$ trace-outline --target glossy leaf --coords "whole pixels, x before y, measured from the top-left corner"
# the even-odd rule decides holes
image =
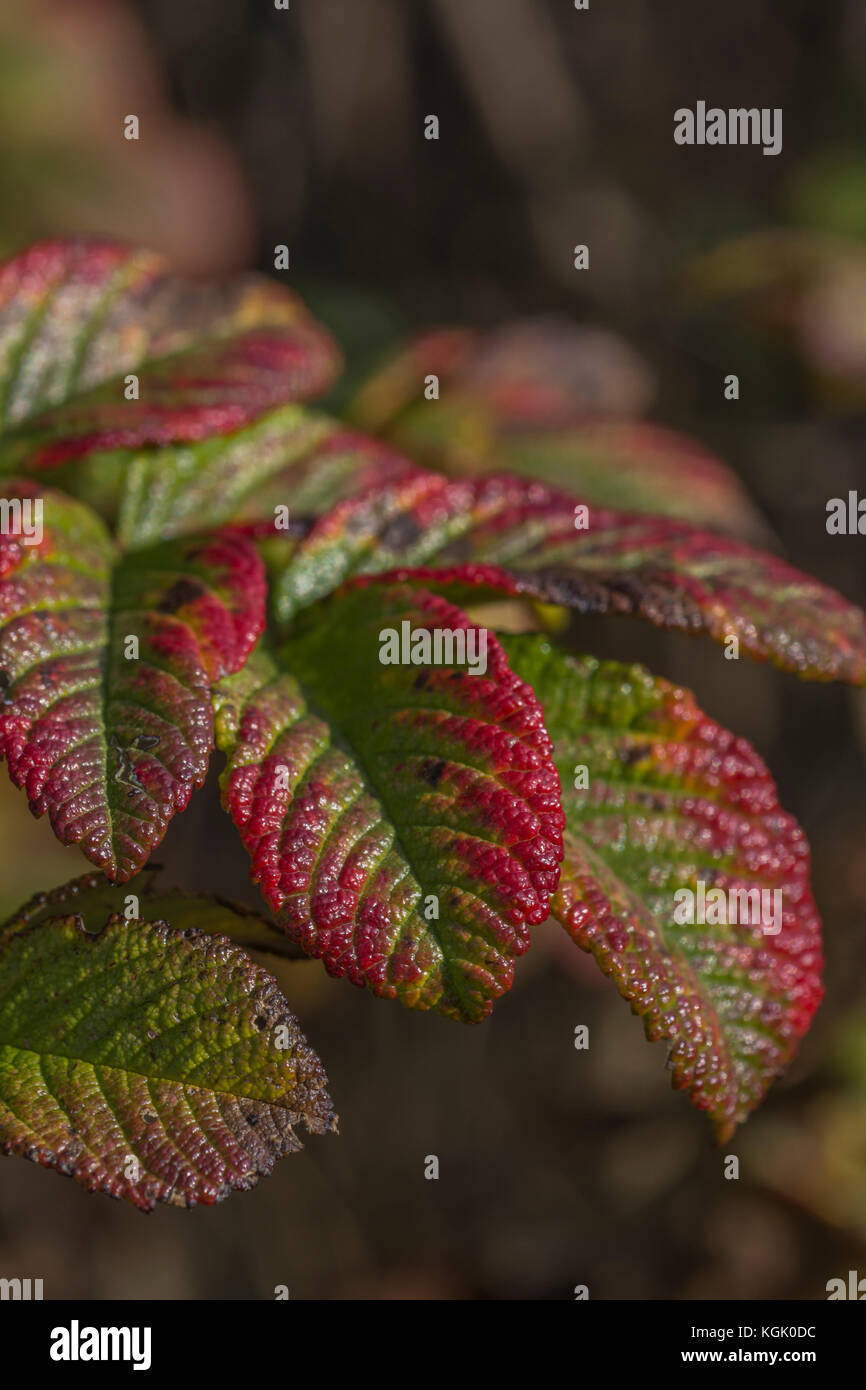
[[[214,286],[172,278],[160,256],[119,244],[94,241],[41,242],[0,268],[0,436],[6,464],[49,467],[91,451],[190,441],[237,428],[277,405],[323,392],[333,379],[339,358],[333,343],[291,292],[257,276]],[[138,398],[128,396],[128,375],[137,377]]]
[[[314,1134],[337,1127],[321,1062],[306,1042],[274,978],[224,936],[110,915],[93,935],[75,913],[37,921],[11,932],[0,929],[0,1152],[21,1155],[70,1176],[91,1191],[102,1191],[149,1211],[158,1201],[187,1206],[216,1203],[234,1190],[248,1190],[281,1157],[301,1147],[294,1128],[302,1123]]]
[[[735,635],[743,652],[810,679],[866,682],[866,615],[833,590],[794,569],[783,560],[730,539],[671,520],[584,506],[567,495],[522,479],[499,477],[449,482],[430,474],[421,474],[342,504],[312,527],[308,536],[281,564],[274,554],[273,593],[276,614],[283,621],[352,576],[382,572],[446,590],[456,601],[495,594],[527,597],[589,613],[614,613],[641,616],[657,626],[707,634],[722,642]]]
[[[701,713],[690,694],[636,666],[567,656],[536,635],[502,638],[513,669],[535,689],[543,705],[561,779],[567,826],[565,863],[552,909],[577,943],[591,954],[644,1021],[648,1037],[667,1041],[674,1086],[687,1090],[694,1104],[709,1114],[723,1142],[764,1096],[773,1079],[788,1065],[821,999],[820,923],[809,887],[809,845],[795,821],[781,809],[771,777],[755,750]],[[688,903],[674,895],[685,888],[696,895],[694,918],[709,917],[707,924],[685,922]],[[700,887],[725,893],[702,913],[696,900]],[[730,898],[731,891],[752,894],[751,899]]]
[[[212,684],[241,666],[264,624],[264,577],[260,559],[250,541],[233,534],[172,542],[120,557],[100,521],[86,507],[50,489],[38,494],[44,506],[42,543],[29,545],[23,536],[0,536],[0,670],[4,694],[0,708],[0,748],[16,785],[25,789],[34,815],[48,813],[56,835],[65,843],[79,843],[87,856],[113,877],[125,879],[140,866],[161,838],[172,815],[185,807],[193,788],[203,782],[213,741]],[[6,488],[7,497],[32,498],[32,488]]]
[[[413,589],[376,587],[338,597],[287,642],[276,659],[261,651],[218,691],[217,741],[229,757],[223,780],[224,801],[252,858],[252,875],[285,931],[308,953],[324,959],[327,969],[388,998],[471,1022],[483,1018],[512,981],[514,959],[528,949],[530,925],[545,919],[558,876],[562,819],[558,784],[538,704],[530,689],[513,676],[494,637],[489,636],[484,674],[433,664],[382,665],[382,631],[468,631],[470,621],[442,598]]]

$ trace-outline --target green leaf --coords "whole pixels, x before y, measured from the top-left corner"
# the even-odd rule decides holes
[[[590,952],[645,1023],[647,1036],[667,1041],[672,1078],[713,1121],[722,1142],[760,1101],[774,1078],[788,1065],[821,1000],[820,923],[810,889],[808,843],[796,822],[781,809],[771,776],[755,750],[701,713],[690,694],[636,666],[567,656],[536,635],[502,637],[512,668],[534,687],[542,703],[562,785],[567,827],[565,864],[552,909],[580,947]],[[712,901],[705,915],[726,921],[688,924],[674,894],[699,891],[724,893],[724,912]],[[751,900],[729,897],[730,892],[752,894]]]
[[[6,466],[51,466],[92,451],[195,440],[236,429],[278,405],[325,391],[340,361],[334,345],[292,293],[257,276],[218,286],[181,281],[169,275],[160,256],[111,242],[69,240],[39,243],[0,268],[0,434]],[[127,376],[137,377],[138,397],[127,393]]]
[[[320,1134],[337,1127],[321,1062],[306,1042],[274,978],[224,936],[113,915],[106,920],[92,912],[87,925],[102,925],[96,935],[87,930],[81,915],[56,916],[0,932],[0,1152],[27,1157],[74,1178],[90,1191],[102,1191],[149,1211],[159,1201],[189,1206],[220,1201],[233,1190],[248,1190],[281,1157],[301,1147],[294,1128],[302,1122],[310,1133]],[[210,905],[210,932],[216,927]]]
[[[113,877],[124,880],[141,865],[161,839],[173,813],[184,808],[194,787],[203,783],[213,742],[212,684],[240,667],[265,624],[263,568],[252,543],[234,534],[176,541],[120,556],[99,519],[81,504],[53,491],[25,483],[6,488],[7,499],[43,503],[42,538],[31,545],[23,534],[0,536],[0,748],[15,784],[25,789],[34,815],[47,814],[60,841],[80,844],[86,855]]]
[[[488,635],[485,672],[432,664],[433,650],[418,664],[382,664],[383,632],[408,628],[432,643],[435,632],[465,633],[472,627],[465,615],[438,597],[408,588],[376,588],[339,596],[295,633],[274,658],[261,650],[217,691],[217,739],[229,760],[222,780],[224,801],[252,858],[252,875],[284,930],[305,952],[323,959],[328,970],[385,997],[468,1021],[481,1020],[512,981],[514,959],[529,947],[529,926],[545,919],[557,880],[562,819],[558,784],[539,707],[531,690],[514,677],[495,638]]]
[[[707,634],[722,642],[736,636],[740,650],[805,678],[866,683],[866,615],[836,592],[771,555],[724,537],[673,520],[593,508],[543,485],[507,476],[449,482],[433,474],[422,474],[343,503],[313,525],[307,537],[279,563],[279,551],[270,552],[273,603],[278,619],[286,623],[296,612],[353,576],[378,574],[444,589],[458,603],[496,595],[527,597],[589,613],[614,613],[641,616],[657,626]]]
[[[148,447],[93,453],[52,470],[52,483],[97,508],[122,546],[132,549],[218,525],[283,524],[285,508],[290,521],[320,514],[352,494],[407,476],[415,470],[411,464],[389,449],[303,407],[287,405],[234,432],[163,448]]]

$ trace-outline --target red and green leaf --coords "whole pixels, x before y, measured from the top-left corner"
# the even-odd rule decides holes
[[[557,432],[516,431],[500,441],[491,458],[491,467],[502,468],[569,490],[594,505],[676,518],[701,527],[758,542],[766,542],[770,533],[735,474],[706,448],[684,434],[653,423],[625,421],[592,421]]]
[[[300,1148],[296,1126],[318,1135],[337,1127],[321,1063],[305,1040],[274,978],[220,932],[214,904],[204,904],[209,931],[176,930],[164,922],[98,914],[94,894],[72,895],[72,915],[63,915],[63,894],[55,893],[52,916],[31,912],[31,922],[0,929],[0,1153],[21,1155],[72,1177],[89,1190],[124,1198],[145,1211],[159,1202],[190,1206],[216,1203],[234,1190],[248,1190],[283,1156]],[[221,908],[224,928],[232,926],[232,912]]]
[[[423,336],[389,362],[362,390],[351,408],[353,417],[365,427],[382,433],[410,457],[454,476],[509,470],[557,486],[567,487],[591,504],[678,517],[697,525],[763,541],[769,533],[732,470],[689,437],[651,423],[616,417],[641,408],[640,372],[622,343],[597,330],[541,321],[483,336],[467,330],[439,330]],[[433,401],[423,399],[423,383],[431,372],[439,378],[441,397]]]
[[[261,651],[218,692],[217,737],[229,760],[223,779],[224,799],[251,856],[253,877],[284,929],[307,953],[323,959],[328,970],[385,997],[469,1021],[483,1018],[512,981],[514,959],[529,947],[529,925],[544,920],[558,879],[562,821],[558,783],[540,710],[531,689],[513,675],[495,638],[489,635],[485,674],[433,665],[384,665],[379,661],[384,629],[467,631],[469,619],[441,598],[413,588],[360,589],[336,598],[288,641],[275,659]]]
[[[395,356],[362,390],[352,406],[353,417],[365,427],[383,433],[410,457],[453,476],[508,471],[569,489],[593,505],[668,515],[753,540],[766,541],[768,532],[733,471],[693,439],[655,424],[623,418],[643,405],[640,368],[623,344],[595,329],[542,320],[483,335],[466,330],[440,330],[424,335]],[[430,372],[438,377],[441,396],[432,402],[423,398],[423,385]]]
[[[334,344],[292,293],[257,276],[218,286],[181,281],[168,274],[164,261],[155,254],[115,243],[70,240],[39,243],[0,268],[0,450],[7,466],[50,467],[93,451],[188,442],[234,430],[276,406],[324,392],[332,381],[340,360]],[[138,399],[127,399],[124,379],[131,373],[138,378]]]
[[[274,611],[282,621],[352,576],[382,574],[445,589],[456,601],[493,595],[523,596],[589,613],[637,615],[660,627],[707,634],[722,642],[734,635],[745,652],[805,678],[866,683],[866,615],[833,590],[794,569],[783,560],[733,540],[668,519],[588,507],[539,483],[508,477],[450,481],[423,473],[344,503],[316,522],[303,542],[273,569]]]
[[[53,470],[52,483],[96,508],[125,548],[145,546],[167,538],[228,524],[244,527],[273,524],[278,509],[288,508],[292,521],[324,513],[346,497],[414,474],[414,466],[390,449],[306,408],[287,405],[232,433],[167,447],[96,452]]]
[[[111,876],[123,880],[140,867],[164,834],[170,817],[184,808],[194,787],[203,783],[213,742],[212,684],[241,667],[263,627],[265,591],[262,564],[251,542],[233,533],[172,542],[120,556],[98,518],[81,503],[45,489],[42,543],[29,546],[22,536],[0,536],[0,747],[14,783],[26,791],[34,815],[48,814],[59,840],[80,844],[85,854]],[[36,495],[27,483],[6,488],[7,498]]]
[[[754,749],[701,713],[690,694],[636,666],[566,655],[535,635],[502,638],[512,668],[533,686],[543,706],[561,780],[567,827],[565,863],[552,910],[579,946],[590,952],[645,1023],[648,1038],[667,1041],[673,1082],[712,1118],[721,1141],[760,1103],[773,1079],[789,1064],[821,998],[820,923],[809,886],[809,849],[803,832],[779,804],[774,783]],[[710,890],[751,892],[750,910],[722,914],[746,919],[713,925],[680,924],[675,916],[677,890],[697,892],[699,882]],[[764,933],[756,893],[767,892],[763,908],[781,907],[780,931]]]
[[[559,429],[591,416],[630,415],[642,413],[653,393],[652,377],[638,355],[618,336],[603,328],[553,317],[518,321],[486,333],[464,328],[438,328],[421,335],[392,357],[361,389],[351,407],[351,415],[363,428],[402,435],[405,415],[418,402],[429,407],[430,440],[435,439],[437,403],[423,402],[425,377],[435,374],[457,432],[452,443],[453,457],[465,453],[468,458],[498,430],[509,427]],[[439,452],[450,449],[444,434],[439,433]]]

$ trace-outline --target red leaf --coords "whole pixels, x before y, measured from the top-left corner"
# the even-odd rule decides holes
[[[223,781],[224,800],[253,859],[253,876],[286,931],[307,953],[322,958],[330,972],[417,1007],[472,1021],[485,1017],[495,999],[511,986],[514,959],[529,946],[529,925],[544,920],[558,878],[562,821],[559,788],[539,707],[530,688],[515,678],[495,637],[488,637],[485,674],[427,664],[381,664],[382,628],[399,630],[406,621],[414,632],[467,631],[470,620],[442,598],[409,588],[376,588],[340,595],[280,651],[277,663],[261,655],[219,691],[218,738],[229,759]]]
[[[101,522],[81,504],[47,488],[38,493],[45,507],[42,544],[28,546],[21,537],[0,536],[0,673],[4,692],[0,713],[0,748],[15,784],[25,789],[34,815],[49,814],[56,835],[65,843],[80,843],[85,853],[112,877],[125,879],[140,866],[162,837],[172,814],[184,808],[194,787],[203,783],[213,742],[212,683],[241,666],[264,625],[264,570],[252,543],[237,535],[177,541],[119,557]],[[7,497],[35,494],[32,483],[6,489]]]

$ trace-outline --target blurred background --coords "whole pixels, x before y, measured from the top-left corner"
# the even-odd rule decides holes
[[[358,385],[406,336],[440,323],[480,329],[550,314],[583,326],[564,342],[573,388],[613,418],[641,415],[686,433],[734,469],[762,515],[717,522],[765,532],[797,565],[864,603],[864,538],[826,535],[826,500],[866,486],[866,7],[862,0],[730,0],[696,9],[692,0],[602,0],[580,13],[566,0],[292,0],[289,12],[248,0],[0,0],[0,248],[6,255],[36,236],[104,232],[152,244],[193,275],[272,267],[275,244],[290,246],[290,280],[345,344],[348,371],[330,406],[356,411]],[[582,620],[568,640],[602,654],[638,660],[694,689],[705,710],[757,744],[814,847],[814,889],[826,925],[826,999],[795,1065],[725,1151],[714,1149],[706,1122],[669,1089],[663,1056],[596,968],[556,928],[544,927],[488,1024],[472,1030],[376,1001],[306,962],[280,968],[285,992],[328,1072],[342,1136],[313,1140],[258,1188],[215,1209],[139,1214],[16,1159],[0,1164],[0,1276],[43,1277],[48,1298],[269,1298],[280,1284],[295,1298],[570,1298],[579,1283],[595,1298],[824,1298],[827,1279],[866,1271],[866,706],[845,689],[805,685],[748,662],[725,663],[711,644],[658,634],[630,621]],[[241,848],[215,810],[214,778],[158,852],[168,881],[254,901]],[[0,784],[1,910],[83,871],[84,860],[58,844],[5,780]],[[784,150],[775,159],[752,147],[684,148],[673,144],[673,110],[696,104],[784,108]],[[122,118],[139,114],[141,141],[123,141]],[[724,1180],[724,1153],[740,1155],[740,1180]],[[590,1025],[590,1051],[574,1051],[576,1024]],[[575,244],[590,246],[590,270],[574,270]],[[726,374],[740,375],[740,400],[724,400]],[[440,118],[439,141],[423,138],[428,114]],[[438,1182],[423,1178],[429,1154],[441,1162]],[[688,468],[677,493],[689,501]]]

